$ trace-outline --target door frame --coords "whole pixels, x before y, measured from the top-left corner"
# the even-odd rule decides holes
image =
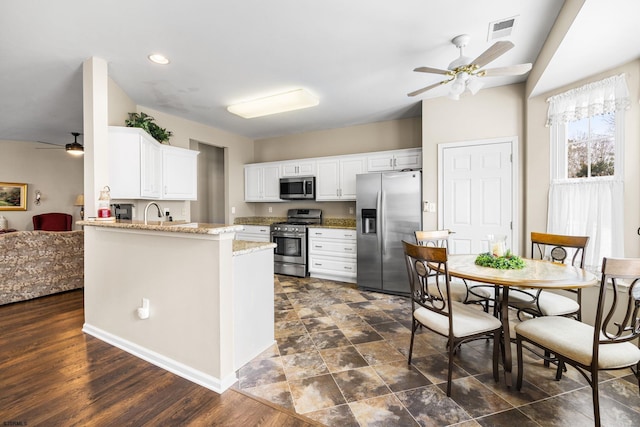
[[[519,148],[519,141],[517,136],[506,137],[441,143],[438,144],[437,172],[438,174],[438,195],[437,224],[440,229],[444,223],[443,213],[444,193],[444,169],[443,164],[444,150],[450,148],[457,148],[467,146],[476,146],[489,145],[501,143],[511,143],[512,195],[512,204],[511,208],[512,216],[512,240],[514,252],[518,253],[522,251],[520,249],[521,235],[521,223],[519,214],[520,198],[520,185],[519,181],[520,171]],[[522,248],[525,250],[522,255],[526,252],[526,248]]]

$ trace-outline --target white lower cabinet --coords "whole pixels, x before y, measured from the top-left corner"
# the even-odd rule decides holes
[[[332,280],[355,283],[357,276],[357,251],[356,230],[340,229],[318,228],[313,227],[308,229],[308,265],[310,276]]]
[[[250,241],[265,242],[270,242],[270,226],[244,225],[244,230],[236,233],[235,239],[238,240]]]

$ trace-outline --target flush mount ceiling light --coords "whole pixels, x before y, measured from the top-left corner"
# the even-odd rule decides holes
[[[165,55],[157,54],[152,54],[148,56],[149,60],[157,64],[164,65],[166,65],[170,63],[169,59],[164,56]]]
[[[313,95],[303,89],[299,89],[266,97],[244,102],[227,107],[227,111],[245,118],[253,118],[311,107],[319,104],[319,100]]]

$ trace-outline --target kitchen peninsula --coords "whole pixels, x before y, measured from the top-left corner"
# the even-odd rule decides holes
[[[266,242],[245,242],[232,240],[235,234],[243,226],[190,223],[99,222],[86,220],[77,222],[85,229],[85,320],[83,331],[158,366],[217,392],[222,392],[237,380],[235,371],[274,343],[273,244]]]

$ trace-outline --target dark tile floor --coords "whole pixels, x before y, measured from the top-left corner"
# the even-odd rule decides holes
[[[243,367],[239,373],[238,388],[309,417],[329,426],[504,426],[593,426],[591,389],[585,379],[571,367],[561,381],[554,381],[555,371],[544,367],[539,359],[525,351],[525,382],[521,392],[505,387],[502,372],[498,383],[494,382],[491,372],[491,346],[486,340],[465,344],[456,356],[452,397],[446,397],[447,358],[444,338],[423,329],[417,333],[412,366],[407,365],[411,318],[410,301],[406,298],[358,290],[354,285],[317,279],[275,276],[275,333],[277,344]],[[600,392],[602,424],[616,427],[640,425],[640,396],[637,383],[629,370],[602,374]]]

